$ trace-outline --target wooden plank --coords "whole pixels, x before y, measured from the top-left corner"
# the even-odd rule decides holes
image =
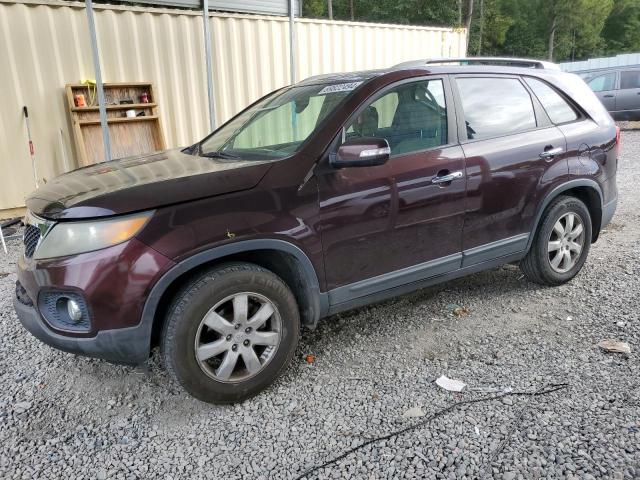
[[[0,209],[0,220],[9,219],[19,217],[24,217],[26,213],[26,207],[16,207],[14,208]]]
[[[147,115],[149,116],[127,117],[118,117],[108,118],[107,121],[109,124],[114,123],[132,122],[147,121],[156,120],[159,118],[156,116]],[[77,122],[81,125],[91,125],[100,124],[100,119],[93,119],[89,120],[80,120]]]
[[[119,110],[152,108],[156,106],[156,103],[150,103],[140,103],[128,104],[110,105],[106,105],[106,110]],[[89,111],[99,111],[99,106],[80,107],[76,107],[72,107],[72,111],[82,112]]]

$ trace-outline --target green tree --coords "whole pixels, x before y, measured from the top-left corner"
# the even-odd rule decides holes
[[[606,53],[615,53],[640,50],[640,0],[474,0],[374,0],[332,0],[334,18],[338,20],[349,20],[353,17],[357,21],[457,27],[469,25],[468,54],[502,55],[552,59],[557,61],[588,58]],[[327,0],[303,0],[303,16],[327,18]]]
[[[602,33],[603,38],[606,43],[606,53],[611,54],[640,51],[640,2],[637,0],[616,0],[612,10],[605,23]]]
[[[550,23],[548,27],[548,57],[551,61],[555,58],[565,59],[576,58],[583,58],[593,55],[597,55],[603,52],[605,43],[601,35],[605,22],[613,7],[613,0],[543,0],[543,11],[547,13]]]

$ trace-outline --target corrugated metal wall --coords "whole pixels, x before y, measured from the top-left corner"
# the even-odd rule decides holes
[[[209,0],[209,10],[217,10],[248,13],[256,13],[274,15],[288,15],[289,11],[289,0],[283,0]],[[148,4],[156,6],[169,7],[175,6],[176,7],[202,9],[202,0],[130,0],[130,3],[144,4]],[[294,0],[294,10],[298,17],[300,4],[300,0]]]
[[[599,69],[610,68],[614,68],[626,66],[640,66],[640,53],[633,53],[629,54],[622,54],[612,57],[603,57],[585,60],[585,61],[568,62],[560,63],[559,65],[563,71],[572,72],[578,72]]]
[[[0,210],[23,206],[25,196],[34,188],[22,107],[28,105],[39,171],[47,179],[64,172],[64,156],[75,167],[70,120],[65,106],[64,84],[94,77],[85,9],[81,2],[23,0],[19,1],[0,0]],[[154,81],[168,147],[188,145],[208,133],[206,78],[201,15],[192,11],[97,5],[95,11],[104,82]],[[298,79],[324,73],[385,67],[410,59],[446,56],[464,56],[466,34],[448,29],[298,19],[296,23]],[[283,17],[222,14],[211,14],[210,21],[214,59],[214,75],[218,124],[266,93],[289,83],[288,21]]]

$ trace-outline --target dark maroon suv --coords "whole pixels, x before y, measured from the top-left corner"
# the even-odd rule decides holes
[[[140,157],[128,158],[83,168],[53,180],[28,198],[23,255],[19,262],[15,309],[24,327],[43,342],[66,351],[127,364],[145,363],[152,348],[159,345],[167,370],[189,393],[207,402],[232,402],[247,398],[269,385],[292,359],[302,325],[313,329],[322,317],[507,263],[518,262],[525,275],[534,282],[555,286],[570,280],[583,268],[590,246],[615,213],[617,194],[615,181],[619,134],[609,114],[581,78],[551,69],[484,65],[434,65],[418,62],[386,70],[314,77],[265,96],[192,147]]]

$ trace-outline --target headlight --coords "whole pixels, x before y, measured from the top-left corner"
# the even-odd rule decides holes
[[[41,259],[72,255],[93,251],[119,244],[128,240],[141,230],[154,212],[145,212],[138,214],[124,216],[106,220],[70,222],[63,222],[56,224],[44,238],[34,253],[34,259]]]

